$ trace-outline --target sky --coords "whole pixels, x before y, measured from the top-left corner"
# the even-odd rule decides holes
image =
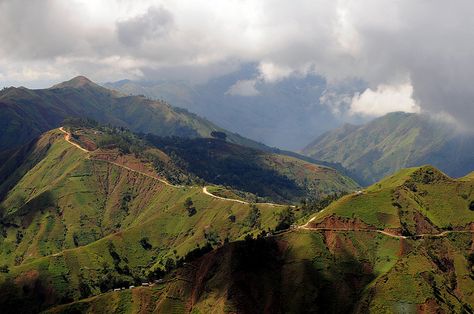
[[[310,75],[323,76],[332,87],[344,84],[349,80],[360,80],[366,83],[367,89],[351,94],[338,94],[335,87],[324,101],[337,113],[345,103],[345,114],[379,116],[391,111],[425,112],[455,123],[461,129],[472,130],[474,126],[474,89],[472,83],[474,76],[474,21],[472,17],[474,2],[467,0],[326,0],[198,0],[148,1],[126,0],[0,0],[0,86],[20,85],[33,88],[45,87],[78,75],[84,75],[97,82],[106,82],[124,79],[145,80],[188,80],[199,83],[237,70],[242,64],[255,63],[258,67],[258,74],[235,84],[228,92],[232,95],[251,96],[256,94],[258,84],[270,84],[295,76],[302,77]]]

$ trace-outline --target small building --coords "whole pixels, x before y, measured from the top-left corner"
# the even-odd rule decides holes
[[[130,288],[128,289],[132,289],[136,287],[132,285],[128,287]]]
[[[151,284],[147,283],[143,283],[140,285],[144,286],[148,286]]]
[[[120,291],[121,289],[120,288],[116,288],[112,291]]]

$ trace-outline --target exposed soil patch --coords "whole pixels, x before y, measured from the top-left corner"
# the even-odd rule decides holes
[[[375,230],[375,227],[367,224],[358,218],[347,218],[339,217],[334,215],[330,215],[332,216],[326,217],[322,222],[309,222],[308,225],[309,228],[321,228],[336,229],[359,230]]]

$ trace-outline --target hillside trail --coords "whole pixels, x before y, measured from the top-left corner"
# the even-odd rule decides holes
[[[474,230],[447,230],[437,234],[420,234],[407,236],[399,235],[388,232],[384,230],[376,229],[367,229],[345,228],[337,228],[315,227],[309,227],[309,223],[314,220],[314,216],[312,219],[305,224],[297,227],[298,229],[314,231],[333,231],[346,232],[348,231],[376,233],[382,234],[393,238],[402,239],[409,239],[432,238],[437,238],[444,237],[450,234],[455,233],[474,233]]]
[[[183,185],[174,185],[160,178],[138,170],[133,169],[124,165],[111,161],[99,159],[101,160],[125,169],[148,177],[159,181],[168,186],[175,188],[183,188]],[[213,194],[208,191],[205,185],[202,190],[204,194],[217,199],[229,201],[248,205],[251,203],[236,199],[221,197]],[[65,140],[72,145],[76,147],[82,151],[88,153],[92,152],[76,143],[71,140],[71,134],[64,129],[64,127],[60,127],[59,130],[65,134]],[[287,205],[273,203],[255,203],[259,205],[280,206],[289,206]],[[295,207],[294,205],[290,207]],[[90,158],[90,156],[87,157]]]

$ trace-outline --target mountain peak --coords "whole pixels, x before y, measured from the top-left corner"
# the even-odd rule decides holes
[[[73,88],[78,88],[87,86],[96,85],[96,84],[91,81],[91,80],[84,76],[77,76],[69,80],[55,85],[51,88],[64,88],[68,87]]]

